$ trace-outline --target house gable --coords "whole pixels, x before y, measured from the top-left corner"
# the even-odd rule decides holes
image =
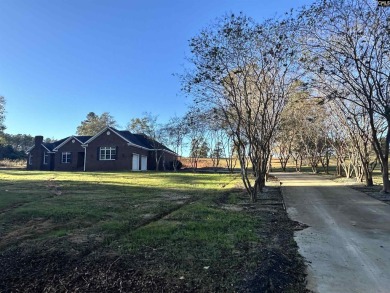
[[[133,146],[139,148],[141,148],[146,150],[150,150],[150,149],[138,142],[135,136],[129,131],[119,131],[111,127],[106,127],[99,132],[94,136],[87,140],[84,144],[87,145],[92,142],[104,133],[113,133],[115,134],[126,142],[129,146]]]
[[[133,155],[135,154],[147,156],[148,152],[147,150],[130,142],[117,131],[113,128],[107,127],[90,139],[83,145],[86,149],[86,171],[111,170],[132,170]]]
[[[65,138],[61,143],[54,147],[53,151],[58,151],[59,149],[70,141],[72,141],[74,143],[76,141],[81,144],[82,144],[82,140],[81,142],[77,137],[73,136],[68,136],[70,137]]]
[[[84,166],[85,150],[82,145],[82,141],[75,136],[71,136],[66,139],[52,150],[56,152],[55,159],[55,165],[54,170],[65,171],[84,171]]]

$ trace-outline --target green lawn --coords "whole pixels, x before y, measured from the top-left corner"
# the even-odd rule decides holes
[[[95,263],[106,262],[110,269],[120,259],[121,266],[133,271],[142,281],[162,279],[169,288],[197,288],[201,291],[229,291],[238,286],[260,266],[264,256],[262,249],[270,245],[270,210],[263,213],[254,212],[255,205],[249,206],[241,188],[239,175],[223,174],[166,173],[149,172],[145,173],[99,173],[51,172],[8,170],[0,172],[0,250],[5,264],[8,259],[16,257],[16,264],[9,263],[9,271],[23,272],[23,266],[17,264],[32,255],[42,255],[64,253],[66,261],[63,269],[73,270],[77,263],[89,263],[92,271]],[[0,291],[10,289],[15,281],[11,272],[2,277],[12,281],[2,287],[0,278]],[[54,288],[37,282],[35,289]],[[74,278],[65,276],[60,283],[68,281],[74,285]],[[32,284],[38,281],[26,279]],[[142,284],[148,288],[153,285]],[[50,269],[45,275],[51,275]],[[294,254],[296,249],[292,242]]]
[[[87,173],[11,171],[2,171],[0,175],[0,209],[3,213],[0,219],[1,235],[5,236],[19,226],[24,228],[30,224],[35,226],[45,223],[43,228],[29,234],[27,238],[32,239],[48,237],[55,235],[74,237],[79,234],[96,235],[104,239],[104,243],[131,250],[139,242],[142,232],[147,238],[147,231],[155,231],[154,223],[166,214],[170,215],[165,219],[161,219],[159,230],[169,229],[180,230],[180,225],[171,225],[178,222],[191,224],[193,220],[203,216],[206,211],[210,219],[214,217],[224,218],[224,211],[212,207],[213,200],[222,194],[226,190],[239,182],[236,177],[225,175],[205,175],[188,173],[184,174],[166,173]],[[193,205],[189,205],[176,213],[173,211],[193,201]],[[219,221],[211,221],[216,225],[220,225]],[[201,209],[208,205],[212,205],[208,209]],[[232,220],[238,220],[232,214]],[[199,210],[202,210],[202,215],[198,215]],[[150,221],[152,225],[145,225]]]

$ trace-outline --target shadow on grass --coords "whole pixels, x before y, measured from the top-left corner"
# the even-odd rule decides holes
[[[288,252],[289,266],[303,268],[303,263],[297,257],[297,249],[293,242],[288,220],[280,206],[261,208],[259,204],[249,204],[241,191],[235,188],[240,179],[230,175],[210,174],[154,173],[82,173],[28,172],[22,176],[14,172],[3,174],[0,183],[0,240],[0,260],[4,269],[0,274],[0,290],[10,291],[23,287],[24,291],[64,290],[59,284],[71,291],[81,287],[85,290],[119,290],[123,284],[125,290],[151,292],[163,289],[170,292],[213,291],[237,291],[239,287],[246,292],[268,285],[268,277],[259,267],[267,267],[269,248],[280,257]],[[295,286],[302,289],[302,275],[291,275],[283,286]],[[31,276],[32,267],[25,263],[36,263],[42,269]],[[276,236],[280,232],[284,241]],[[289,246],[281,248],[282,242]],[[243,282],[244,278],[254,282]],[[267,273],[275,274],[274,270]],[[257,277],[253,278],[253,271]]]

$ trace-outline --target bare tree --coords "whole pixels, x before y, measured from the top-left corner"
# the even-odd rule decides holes
[[[143,117],[139,118],[132,118],[130,122],[127,127],[129,131],[140,134],[143,134],[152,147],[154,152],[154,158],[157,172],[160,168],[160,163],[163,158],[164,160],[164,154],[163,147],[161,143],[165,141],[165,137],[162,134],[162,127],[157,121],[157,116],[151,113],[145,112]],[[163,161],[162,167],[165,169],[165,165]]]
[[[335,153],[336,161],[336,176],[344,176],[347,178],[351,178],[353,174],[353,161],[355,153],[352,141],[350,138],[350,130],[347,117],[344,112],[342,112],[338,106],[333,103],[329,103],[331,110],[330,123],[329,128],[330,143],[332,146]]]
[[[291,156],[291,151],[292,141],[289,137],[285,135],[287,133],[280,133],[284,136],[279,136],[276,141],[274,149],[276,153],[282,169],[284,171],[286,171],[286,167],[289,160]]]
[[[188,111],[184,117],[185,124],[188,130],[186,134],[188,140],[190,145],[190,154],[189,161],[190,159],[191,168],[195,171],[198,166],[198,162],[201,155],[201,147],[205,139],[206,134],[205,130],[207,127],[207,117],[209,116],[204,114],[206,113],[201,112],[199,108],[193,107]]]
[[[349,160],[354,169],[356,179],[360,182],[364,179],[366,186],[372,186],[373,184],[372,174],[378,162],[377,157],[370,139],[372,137],[369,116],[362,108],[346,101],[335,100],[328,103],[332,111],[330,112],[337,117],[337,126],[336,126],[338,133],[343,132],[346,137],[346,142],[343,147],[346,148],[349,155]],[[383,118],[382,120],[376,120],[375,128],[381,133],[385,131]],[[349,168],[344,167],[345,171],[350,171]],[[344,166],[347,164],[344,161]]]
[[[374,148],[382,167],[383,192],[390,192],[389,169],[390,115],[390,40],[389,27],[390,11],[377,6],[374,1],[364,0],[320,0],[301,12],[298,17],[301,29],[302,50],[307,55],[301,59],[306,65],[307,70],[311,72],[315,86],[323,93],[324,97],[352,103],[361,108],[360,112],[367,116],[371,131],[370,141]],[[381,116],[386,124],[384,136],[380,136],[377,127],[377,121]]]
[[[209,153],[209,157],[212,162],[212,166],[215,171],[218,167],[223,156],[224,150],[223,151],[224,146],[223,141],[226,137],[226,132],[224,128],[223,122],[216,113],[217,109],[212,109],[208,116],[207,122],[206,129],[204,129],[207,133],[204,138],[208,141]]]
[[[209,156],[212,162],[212,166],[215,170],[219,167],[221,158],[222,158],[223,154],[223,147],[220,135],[220,131],[210,131],[209,141],[211,142],[210,149],[210,154]]]
[[[306,119],[306,112],[304,109],[307,107],[306,102],[309,96],[309,92],[306,92],[301,81],[297,81],[291,86],[292,88],[290,96],[286,105],[281,115],[281,121],[276,136],[276,140],[274,150],[281,165],[282,170],[286,172],[286,166],[291,156],[295,160],[296,171],[300,170],[300,165],[302,164],[303,154],[303,150],[301,142],[298,134],[303,131],[302,121]]]
[[[315,97],[307,90],[306,85],[301,81],[296,81],[291,87],[291,93],[287,104],[282,114],[280,127],[278,129],[277,139],[275,145],[275,150],[279,158],[283,170],[285,170],[288,160],[291,156],[295,163],[296,171],[300,171],[304,159],[311,168],[314,173],[318,172],[318,167],[321,163],[325,172],[328,172],[329,160],[331,152],[327,134],[327,115],[325,107],[319,104],[321,100]]]
[[[222,139],[223,151],[223,155],[225,159],[226,165],[229,172],[233,173],[233,172],[236,167],[238,158],[237,150],[234,144],[232,136],[229,132],[225,132],[224,134],[224,138]]]
[[[188,126],[185,121],[183,117],[173,116],[165,126],[164,124],[163,130],[166,136],[167,143],[175,153],[177,153],[180,158],[183,154],[183,149],[185,146],[185,138],[189,131]],[[177,158],[173,163],[173,168],[176,172],[181,162]]]
[[[276,129],[280,119],[280,115],[287,101],[289,86],[296,77],[291,69],[295,66],[295,56],[291,36],[294,32],[290,28],[288,21],[274,22],[268,21],[262,24],[256,24],[250,19],[242,15],[236,16],[227,16],[212,27],[204,30],[196,37],[191,40],[190,45],[193,56],[191,61],[195,69],[184,76],[185,87],[206,110],[217,109],[221,119],[225,122],[236,146],[241,166],[241,174],[244,185],[252,201],[256,201],[258,193],[262,191],[265,184],[268,166]]]
[[[0,96],[0,134],[3,133],[6,128],[4,123],[5,119],[5,107],[6,101],[4,97],[2,96]]]
[[[300,139],[305,151],[305,157],[312,170],[313,174],[318,172],[318,167],[321,162],[322,157],[326,148],[326,133],[323,128],[324,124],[321,116],[316,114],[314,112],[312,116],[308,116],[306,120],[303,121],[302,126],[303,124],[302,130],[299,134]]]

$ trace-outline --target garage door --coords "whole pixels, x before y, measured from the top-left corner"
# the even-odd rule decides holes
[[[132,163],[132,169],[133,171],[137,171],[141,170],[139,168],[139,155],[137,154],[133,154]]]
[[[147,169],[147,156],[141,156],[141,171],[146,171]]]

